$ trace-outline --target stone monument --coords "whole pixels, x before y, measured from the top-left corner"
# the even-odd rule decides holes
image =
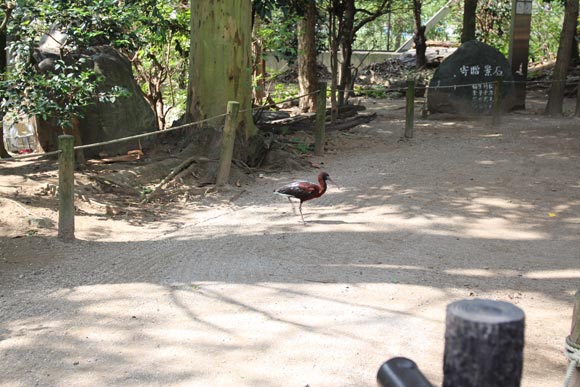
[[[505,57],[496,49],[484,43],[473,40],[464,43],[452,54],[444,60],[434,73],[428,88],[427,106],[430,113],[449,113],[464,116],[477,116],[488,115],[492,112],[495,90],[495,82],[497,77],[503,78],[501,107],[503,111],[510,111],[514,104],[514,85],[510,65]]]

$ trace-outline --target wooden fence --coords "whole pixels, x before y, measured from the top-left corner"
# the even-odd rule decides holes
[[[161,131],[117,139],[111,141],[85,145],[75,147],[73,136],[65,135],[59,136],[59,209],[58,238],[63,241],[70,242],[75,240],[74,186],[75,150],[85,149],[94,146],[99,146],[111,144],[151,135],[163,133],[168,131]],[[222,186],[226,184],[229,178],[235,141],[237,120],[240,104],[234,100],[227,103],[226,114],[213,118],[219,118],[223,116],[226,118],[223,132],[219,164],[216,182],[216,186]],[[315,154],[319,156],[324,154],[325,134],[326,100],[326,83],[320,81],[318,90],[316,115],[314,131],[315,141]],[[198,123],[210,120],[206,119]],[[300,96],[292,99],[304,97]],[[192,125],[197,123],[187,124]]]

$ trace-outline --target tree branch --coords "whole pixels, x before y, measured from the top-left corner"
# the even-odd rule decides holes
[[[391,0],[383,0],[380,6],[373,12],[367,11],[369,16],[361,20],[354,26],[353,31],[355,35],[363,26],[375,20],[379,17],[387,13],[392,10],[388,10],[390,3],[391,5]]]

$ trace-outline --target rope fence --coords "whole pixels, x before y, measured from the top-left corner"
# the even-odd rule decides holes
[[[227,117],[229,113],[225,113],[216,116],[190,123],[162,130],[158,130],[146,133],[90,144],[75,146],[74,150],[81,150],[95,147],[102,146],[159,135],[174,131],[199,125],[214,120]],[[486,82],[466,83],[451,85],[423,86],[413,85],[414,92],[421,91],[443,90],[448,89],[469,88],[494,85],[498,81],[490,81]],[[320,88],[313,92],[304,94],[289,98],[284,100],[242,110],[237,113],[242,113],[250,111],[259,113],[269,108],[285,103],[299,100],[305,97],[318,94],[323,90],[329,91],[325,85],[324,90]],[[580,86],[580,79],[576,82],[569,82],[566,80],[545,80],[523,81],[505,81],[504,79],[503,84],[518,84],[535,85],[559,83],[563,83],[573,86]],[[9,158],[0,159],[0,163],[11,161],[18,161],[27,159],[47,157],[60,154],[61,150],[57,150],[40,154],[36,153],[32,154],[20,155],[13,156]],[[369,94],[392,91],[393,88],[381,87],[371,87],[367,88],[359,88],[354,90],[346,89],[337,91],[346,93]],[[409,88],[408,82],[405,88]],[[400,90],[405,87],[399,87]]]
[[[170,128],[142,134],[122,138],[101,142],[78,146],[74,146],[74,150],[79,150],[86,149],[99,146],[103,146],[118,143],[135,139],[138,139],[167,133],[169,132],[194,126],[213,120],[225,117],[229,114],[225,113],[220,115],[194,122]]]
[[[186,124],[181,125],[161,130],[115,139],[101,142],[75,146],[73,150],[82,150],[100,146],[104,146],[158,135],[174,131],[199,125],[211,121],[222,118],[227,117],[229,113],[225,113],[216,116]],[[320,94],[320,90],[315,90],[317,91],[290,98],[277,102],[253,108],[241,110],[237,113],[241,113],[249,111],[262,111],[268,108],[276,106],[283,103],[290,102],[312,95]],[[49,152],[22,155],[18,155],[7,158],[0,159],[0,163],[4,162],[17,161],[32,158],[37,158],[53,156],[61,153],[61,150],[58,150]]]
[[[55,151],[48,152],[42,153],[34,153],[30,154],[20,155],[13,156],[9,158],[0,158],[0,163],[5,162],[19,161],[24,159],[35,158],[41,158],[60,154],[61,153],[60,149]]]
[[[137,135],[120,138],[101,142],[77,146],[74,147],[74,150],[81,150],[100,146],[104,146],[122,142],[137,139],[164,134],[170,132],[182,129],[199,125],[220,118],[226,117],[229,113],[225,113],[220,115],[190,123],[181,125],[167,129],[150,132]],[[60,154],[62,150],[57,150],[55,151],[47,152],[39,154],[38,153],[32,154],[14,156],[10,158],[0,159],[0,162],[19,161],[25,159],[31,158],[46,157]]]
[[[424,86],[416,86],[414,90],[427,90],[450,89],[456,89],[464,87],[470,87],[487,85],[491,85],[495,84],[495,81],[490,81],[486,82],[469,83],[450,85],[440,85],[434,86],[430,85]],[[580,80],[577,82],[569,82],[565,80],[541,81],[508,81],[502,80],[503,84],[520,84],[535,85],[544,84],[563,83],[567,85],[574,86],[580,85]],[[400,89],[405,88],[402,86],[400,87],[389,88],[385,87],[368,88],[350,89],[338,90],[341,92],[357,93],[361,94],[370,93],[374,93],[384,91],[392,91],[392,89]]]
[[[228,183],[235,139],[235,134],[238,121],[237,118],[240,112],[246,112],[257,109],[262,110],[278,104],[299,99],[311,95],[318,94],[323,90],[327,89],[326,83],[320,81],[318,89],[314,92],[291,98],[275,104],[270,104],[253,109],[239,110],[240,103],[235,101],[228,101],[226,113],[190,123],[163,130],[146,133],[105,141],[83,145],[74,146],[75,141],[73,135],[59,135],[58,140],[59,150],[39,154],[31,154],[15,156],[10,158],[0,159],[0,163],[31,158],[45,157],[55,155],[59,156],[58,164],[59,172],[59,209],[58,238],[64,242],[75,241],[74,230],[74,187],[75,151],[113,144],[157,135],[199,125],[207,122],[226,117],[225,122],[221,147],[219,168],[216,180],[216,186],[222,186]],[[318,105],[315,128],[316,138],[315,154],[321,155],[323,151],[324,139],[324,130],[326,110],[326,98],[317,98]]]

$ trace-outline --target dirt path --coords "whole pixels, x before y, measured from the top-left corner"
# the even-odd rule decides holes
[[[378,365],[393,356],[411,357],[434,384],[441,385],[445,308],[448,303],[472,296],[513,302],[526,312],[526,342],[523,386],[550,387],[562,384],[566,363],[562,353],[564,337],[569,333],[573,293],[580,287],[580,138],[577,119],[556,120],[512,115],[499,132],[473,122],[418,121],[415,140],[397,143],[404,122],[395,119],[378,103],[379,118],[371,124],[345,134],[330,134],[332,154],[317,160],[338,184],[320,199],[303,205],[307,226],[303,226],[286,200],[270,194],[274,188],[294,178],[314,178],[317,170],[263,176],[232,203],[226,200],[183,206],[151,224],[92,216],[79,217],[76,243],[67,245],[46,237],[18,238],[0,237],[0,386],[367,386],[373,386]],[[0,186],[9,186],[17,177],[4,172]]]

